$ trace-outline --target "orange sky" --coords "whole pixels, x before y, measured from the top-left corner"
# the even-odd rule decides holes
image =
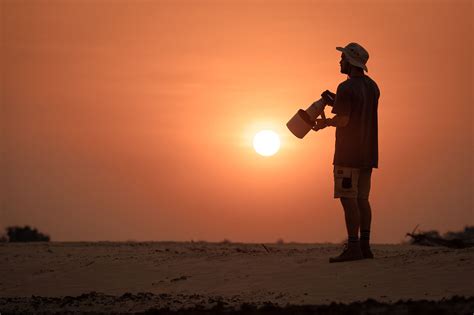
[[[421,229],[456,230],[473,223],[473,125],[472,1],[210,1],[30,1],[1,0],[1,185],[0,227],[29,224],[61,241],[86,240],[191,240],[259,242],[288,241],[308,242],[341,241],[345,236],[342,206],[333,196],[332,162],[335,128],[311,134],[301,141],[290,134],[285,125],[298,108],[306,108],[325,88],[333,91],[346,77],[339,72],[340,53],[334,49],[355,40],[369,51],[368,73],[380,86],[379,117],[379,167],[372,176],[373,240],[377,242],[398,242],[419,223]],[[274,157],[261,157],[252,150],[251,136],[261,128],[273,128],[282,138],[282,149]]]

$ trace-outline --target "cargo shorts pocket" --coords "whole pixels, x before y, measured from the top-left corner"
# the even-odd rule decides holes
[[[335,198],[345,197],[352,198],[357,198],[357,186],[358,176],[357,169],[348,167],[336,166],[334,168],[334,175],[335,187],[334,194]]]

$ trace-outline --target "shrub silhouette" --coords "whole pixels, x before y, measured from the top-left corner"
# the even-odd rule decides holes
[[[40,233],[36,228],[32,229],[27,225],[23,227],[16,226],[8,227],[6,229],[9,242],[39,242],[37,241],[49,242],[51,236]]]
[[[465,248],[474,246],[474,226],[466,226],[464,231],[456,232],[447,232],[444,237],[440,236],[439,232],[434,230],[426,232],[415,233],[417,226],[412,233],[407,233],[406,235],[411,237],[410,243],[412,244],[428,246],[444,246],[452,248]]]
[[[464,231],[456,232],[448,232],[443,236],[447,239],[460,239],[464,241],[466,241],[470,243],[474,243],[474,226],[465,226]]]

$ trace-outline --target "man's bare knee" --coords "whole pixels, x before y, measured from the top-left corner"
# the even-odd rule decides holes
[[[370,204],[368,198],[358,198],[357,201],[359,208],[360,209],[370,209]]]
[[[341,198],[340,199],[343,206],[344,210],[357,210],[358,208],[358,203],[356,198],[343,198],[345,197]]]

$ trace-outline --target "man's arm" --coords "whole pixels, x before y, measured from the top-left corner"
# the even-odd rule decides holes
[[[343,127],[347,126],[351,112],[353,104],[354,98],[353,91],[348,81],[344,81],[343,83],[339,84],[331,113],[335,114],[336,116],[329,120],[329,126],[339,127]]]
[[[324,119],[318,119],[317,118],[315,126],[312,128],[315,132],[316,131],[323,129],[329,126],[338,127],[346,127],[349,121],[349,115],[337,115],[332,118]]]
[[[349,122],[349,115],[337,115],[332,118],[326,119],[326,122],[327,126],[342,127],[346,127]]]

